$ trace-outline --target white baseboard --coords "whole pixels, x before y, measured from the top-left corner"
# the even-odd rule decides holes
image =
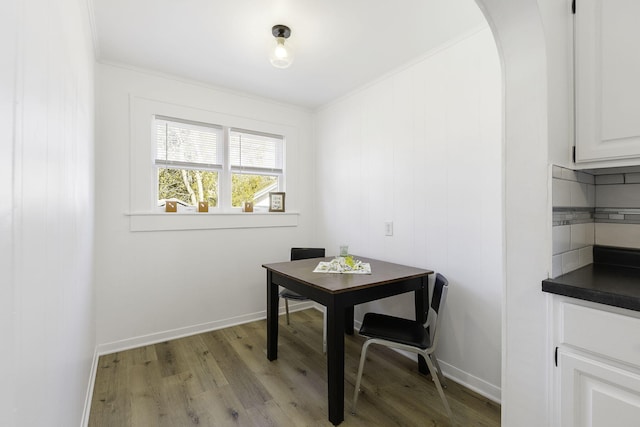
[[[439,359],[437,359],[445,377],[450,378],[454,381],[464,386],[494,402],[501,404],[501,388],[494,385],[484,380],[457,368]]]
[[[438,361],[445,377],[449,378],[458,383],[496,403],[501,404],[501,388],[494,385],[484,380],[466,372],[447,363],[438,358]],[[415,354],[409,352],[405,352],[397,349],[391,349],[409,358],[413,359],[417,358]],[[357,333],[361,326],[361,321],[354,320],[354,329]],[[317,305],[313,307],[321,311],[322,307],[323,306]]]
[[[88,385],[87,390],[82,418],[81,423],[81,427],[87,427],[89,422],[91,405],[95,383],[98,365],[99,355],[97,345],[94,352]]]
[[[501,388],[498,387],[484,380],[455,367],[445,362],[438,358],[438,362],[444,376],[494,402],[501,404]],[[417,354],[391,348],[395,351],[410,359],[415,360]]]
[[[204,323],[135,337],[125,339],[112,342],[99,344],[97,348],[98,355],[104,355],[162,342],[211,331],[264,319],[266,318],[266,310],[258,312]],[[290,303],[289,308],[290,312],[303,310],[312,307],[312,302],[307,301]],[[279,313],[284,315],[284,308],[280,307]]]

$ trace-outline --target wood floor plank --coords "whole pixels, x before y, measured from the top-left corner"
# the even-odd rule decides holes
[[[201,392],[228,384],[228,380],[209,349],[203,340],[201,336],[197,335],[191,337],[175,340],[175,344],[174,349],[177,359],[184,361],[184,364],[189,367],[189,371],[192,372],[195,378],[201,387]]]
[[[149,345],[137,348],[126,351],[127,363],[132,364],[138,365],[142,364],[143,365],[149,362],[156,361],[158,360],[155,345]]]
[[[326,396],[326,384],[322,381],[306,377],[307,369],[297,364],[273,362],[265,365],[264,361],[266,356],[263,346],[257,343],[264,343],[264,336],[253,328],[242,325],[234,327],[234,331],[227,334],[237,352],[247,364],[259,381],[268,389],[274,400],[281,408],[285,408],[288,415],[295,425],[305,425],[310,417],[324,418],[326,414],[326,406],[316,404]],[[321,383],[322,387],[318,388],[311,385],[315,383]],[[310,406],[309,402],[314,402]]]
[[[263,405],[252,408],[247,411],[251,420],[256,427],[270,427],[291,426],[296,425],[295,421],[288,416],[289,412],[282,409],[276,401],[269,401]]]
[[[257,405],[261,405],[265,402],[271,400],[271,396],[267,390],[261,383],[257,382],[246,365],[226,339],[223,331],[214,331],[200,335],[227,379],[232,389],[233,389],[245,408],[250,408]]]
[[[93,427],[106,427],[114,425],[128,425],[131,411],[130,401],[128,398],[127,364],[122,362],[121,353],[115,353],[110,355],[101,357],[98,362],[98,366],[93,394],[89,425]]]
[[[176,340],[159,343],[154,346],[155,350],[161,369],[161,373],[163,377],[168,377],[176,375],[186,371],[190,368],[187,366],[181,358],[176,358],[176,352],[177,340]]]
[[[166,416],[167,405],[162,396],[159,389],[162,383],[159,364],[157,360],[148,360],[140,364],[135,364],[129,367],[128,374],[129,395],[131,410],[131,425],[141,426],[162,425],[162,418]]]
[[[249,419],[244,408],[229,385],[225,385],[219,387],[214,390],[210,390],[193,398],[191,405],[193,411],[199,415],[197,426],[220,426],[224,427],[231,426],[240,426],[249,424]]]
[[[280,324],[278,360],[271,362],[266,359],[266,324],[264,320],[103,356],[99,360],[89,423],[90,427],[114,427],[261,426],[332,426],[327,419],[326,355],[322,353],[322,313],[313,309],[291,313],[291,325],[286,325],[283,315]],[[450,380],[445,392],[454,414],[454,423],[449,420],[431,378],[418,373],[414,361],[386,348],[374,346],[369,349],[357,415],[351,414],[352,398],[363,338],[356,335],[345,337],[345,419],[341,426],[348,427],[391,426],[461,426],[496,427],[500,425],[500,406]]]
[[[201,418],[206,419],[203,415],[193,403],[196,398],[203,393],[192,394],[193,387],[190,383],[194,381],[192,373],[187,371],[182,373],[167,377],[163,377],[160,392],[163,398],[166,411],[163,411],[166,415],[161,418],[161,425],[178,427],[182,426],[201,425]]]

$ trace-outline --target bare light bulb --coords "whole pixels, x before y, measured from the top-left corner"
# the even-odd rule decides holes
[[[278,38],[274,53],[275,57],[282,60],[288,57],[288,53],[287,49],[284,45],[284,38]]]
[[[270,53],[270,61],[273,66],[277,68],[287,68],[292,64],[294,57],[293,49],[290,42],[287,41],[290,34],[290,30],[288,27],[277,25],[272,30],[275,40],[275,44]]]

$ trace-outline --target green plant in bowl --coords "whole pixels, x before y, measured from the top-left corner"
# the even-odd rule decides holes
[[[343,258],[345,258],[345,264],[351,268],[354,268],[355,266],[355,262],[353,258],[353,256],[349,255]]]

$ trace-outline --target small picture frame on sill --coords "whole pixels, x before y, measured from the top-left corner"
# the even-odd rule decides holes
[[[177,212],[177,202],[173,201],[166,201],[165,204],[165,212]]]
[[[269,192],[269,212],[285,212],[285,192]]]

